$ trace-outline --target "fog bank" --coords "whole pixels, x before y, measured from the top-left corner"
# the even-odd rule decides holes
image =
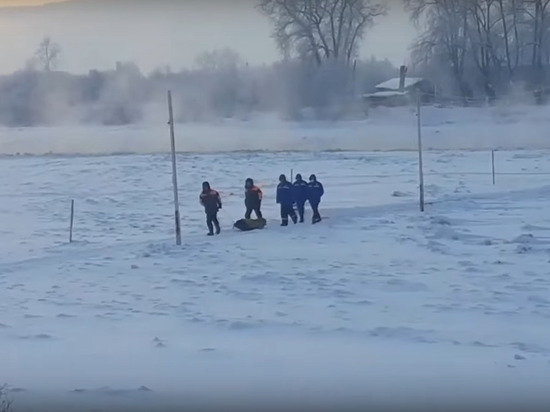
[[[260,116],[247,121],[231,120],[198,124],[192,123],[176,123],[177,150],[183,152],[268,151],[363,151],[417,150],[416,114],[414,107],[404,108],[380,108],[370,111],[367,120],[330,122],[310,121],[293,122],[280,120],[276,117]],[[539,149],[550,149],[550,140],[547,132],[550,128],[550,108],[542,106],[504,106],[479,108],[448,108],[422,107],[422,128],[424,147],[428,149],[445,150]],[[159,112],[156,120],[146,125],[118,126],[75,126],[12,128],[0,128],[0,153],[4,155],[25,154],[39,155],[48,154],[72,155],[77,154],[91,155],[121,153],[164,153],[170,150],[169,130],[165,113]]]

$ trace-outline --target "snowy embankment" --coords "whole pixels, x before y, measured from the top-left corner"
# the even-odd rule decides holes
[[[550,172],[549,152],[497,152],[497,173],[539,173],[541,175],[498,175],[495,187],[489,174],[454,174],[462,172],[490,172],[489,153],[426,153],[427,212],[418,213],[415,153],[236,154],[179,156],[184,246],[173,246],[170,164],[166,155],[85,157],[7,157],[0,159],[1,184],[0,191],[0,288],[0,379],[12,385],[14,407],[23,408],[46,399],[59,410],[70,410],[68,405],[139,410],[161,409],[175,404],[191,407],[218,404],[325,405],[423,406],[446,405],[535,405],[550,402],[547,386],[550,376],[550,279],[547,274],[550,255],[550,217],[547,211],[550,189],[540,177]],[[279,173],[292,169],[303,174],[316,173],[328,191],[322,206],[324,222],[279,228],[273,186]],[[241,234],[230,230],[231,222],[242,215],[242,183],[250,174],[264,189],[267,230]],[[201,181],[207,178],[223,194],[222,236],[205,238],[204,216],[197,203]],[[76,199],[75,243],[67,245],[69,200]]]
[[[178,150],[189,152],[264,151],[368,151],[415,150],[417,143],[416,108],[379,108],[371,110],[366,120],[337,122],[285,122],[266,116],[253,117],[250,121],[228,120],[213,124],[178,124],[176,129]],[[550,142],[547,132],[550,128],[550,107],[501,105],[496,107],[452,108],[422,107],[422,118],[424,145],[426,149],[448,150],[527,149],[550,149]],[[154,119],[149,118],[150,123],[125,127],[78,126],[18,128],[0,128],[0,154],[76,154],[147,153],[166,153],[169,149],[168,130],[165,117],[156,113]]]

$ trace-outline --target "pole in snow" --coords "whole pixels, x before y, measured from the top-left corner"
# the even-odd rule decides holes
[[[496,182],[495,171],[495,150],[493,150],[491,151],[492,169],[492,182],[494,186]]]
[[[69,238],[69,243],[72,243],[73,239],[73,232],[74,214],[74,200],[71,200],[70,219]]]
[[[176,243],[178,246],[181,245],[181,228],[179,206],[178,190],[177,177],[176,156],[175,139],[174,124],[173,111],[172,96],[171,91],[168,91],[169,124],[170,126],[171,150],[172,166],[172,176],[174,196],[175,216]]]
[[[419,193],[420,211],[424,212],[425,208],[424,195],[424,184],[423,167],[422,144],[422,138],[421,115],[421,104],[420,93],[417,100],[417,120],[418,142],[418,148],[419,170]]]

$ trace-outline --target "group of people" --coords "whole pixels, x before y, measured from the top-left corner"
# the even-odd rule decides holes
[[[321,217],[318,209],[321,199],[324,194],[324,186],[319,182],[314,174],[310,175],[309,182],[304,181],[299,173],[296,176],[296,181],[293,183],[289,182],[283,173],[279,178],[279,182],[277,189],[276,202],[280,205],[281,213],[282,226],[288,226],[289,218],[296,224],[298,220],[302,223],[304,222],[305,206],[306,202],[309,201],[313,214],[311,223],[315,224],[321,221]],[[297,215],[294,209],[295,204],[299,215]]]
[[[281,219],[281,226],[288,226],[290,217],[294,224],[299,222],[304,223],[305,206],[308,201],[312,209],[313,214],[311,223],[316,224],[322,220],[319,211],[319,205],[324,194],[324,186],[319,182],[314,174],[310,175],[309,182],[304,181],[299,173],[296,175],[296,179],[294,183],[289,182],[283,173],[279,178],[276,195],[276,202],[280,205]],[[209,182],[203,182],[200,197],[200,203],[205,208],[207,226],[209,231],[207,236],[212,236],[220,233],[221,229],[217,216],[219,210],[223,208],[220,193],[210,187]],[[261,208],[263,194],[260,188],[255,185],[253,179],[249,178],[245,180],[245,219],[251,219],[253,211],[257,219],[263,219]],[[294,208],[296,204],[297,214]]]

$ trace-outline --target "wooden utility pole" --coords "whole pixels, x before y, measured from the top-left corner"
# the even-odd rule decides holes
[[[169,120],[170,130],[171,146],[172,168],[172,176],[174,196],[175,216],[176,243],[178,246],[181,245],[181,228],[179,206],[178,187],[177,178],[176,155],[175,139],[173,110],[172,97],[171,91],[168,91]]]
[[[417,124],[418,142],[419,176],[419,193],[420,211],[424,212],[425,208],[424,195],[424,185],[423,164],[422,141],[422,135],[421,112],[421,103],[420,92],[417,99]]]

